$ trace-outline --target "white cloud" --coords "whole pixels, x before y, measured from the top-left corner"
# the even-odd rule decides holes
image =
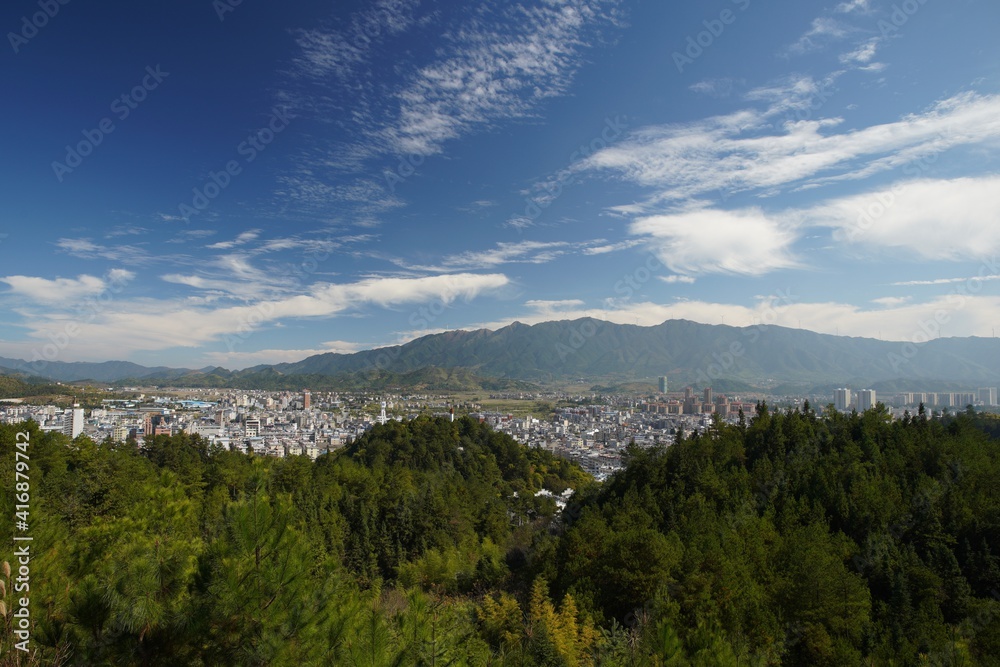
[[[690,276],[675,274],[664,276],[658,276],[658,279],[669,284],[694,284],[697,280]]]
[[[653,126],[636,131],[630,137],[583,160],[574,168],[581,170],[617,172],[626,180],[659,190],[644,207],[658,209],[665,202],[678,202],[711,192],[773,191],[792,186],[803,187],[863,178],[911,163],[916,158],[960,146],[977,146],[1000,139],[1000,96],[984,96],[968,93],[942,100],[923,113],[906,116],[898,121],[840,132],[833,131],[843,120],[835,118],[786,122],[776,134],[770,123],[771,118],[806,100],[821,86],[808,79],[798,79],[788,84],[756,90],[754,97],[772,102],[766,111],[745,110],[684,125]]]
[[[797,267],[798,263],[790,252],[796,234],[756,209],[733,211],[703,209],[673,214],[652,216],[638,219],[630,227],[630,233],[646,237],[650,248],[673,272],[681,274],[725,273],[747,275],[760,275],[776,269]]]
[[[923,259],[940,260],[982,259],[1000,254],[1000,176],[944,180],[921,179],[897,183],[879,190],[830,200],[794,215],[807,224],[834,228],[834,239],[847,244],[904,250]]]
[[[100,304],[84,321],[56,310],[42,315],[27,315],[23,326],[30,330],[32,338],[47,342],[49,333],[63,330],[69,321],[74,323],[75,330],[65,355],[86,355],[92,358],[121,358],[135,351],[153,351],[179,347],[195,347],[233,335],[237,343],[244,343],[255,329],[276,322],[299,318],[329,318],[371,306],[387,308],[438,301],[447,305],[459,300],[470,300],[485,294],[493,293],[509,284],[509,279],[503,274],[456,273],[418,278],[370,278],[346,284],[315,284],[301,294],[242,305],[216,305],[201,299],[111,299]]]
[[[48,304],[69,302],[100,293],[105,287],[104,281],[98,277],[87,275],[81,275],[75,279],[58,278],[52,279],[19,275],[0,278],[0,282],[7,283],[11,289],[9,293],[14,295],[23,296],[35,301]]]
[[[109,272],[107,280],[97,277],[84,274],[74,278],[63,278],[49,279],[38,277],[19,275],[0,277],[0,281],[10,286],[9,295],[28,298],[34,303],[48,305],[73,305],[103,292],[111,286],[119,286],[132,280],[136,275],[130,271],[119,269],[114,269]]]

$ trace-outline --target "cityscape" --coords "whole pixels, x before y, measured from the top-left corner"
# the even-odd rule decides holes
[[[469,416],[529,447],[541,448],[573,461],[601,482],[622,467],[622,454],[630,444],[645,448],[671,445],[678,432],[691,434],[708,431],[717,419],[730,424],[753,417],[761,400],[777,408],[810,405],[817,411],[832,408],[843,413],[872,411],[879,403],[875,390],[838,388],[824,403],[822,396],[775,396],[757,392],[740,397],[714,393],[710,386],[697,393],[691,386],[670,394],[666,375],[658,377],[656,397],[546,392],[488,395],[489,400],[505,400],[529,406],[548,405],[552,412],[520,415],[485,409],[480,402],[443,395],[310,392],[225,391],[197,389],[173,389],[166,395],[138,393],[134,399],[103,399],[101,407],[86,411],[77,404],[69,408],[23,404],[17,398],[0,401],[0,423],[15,424],[27,419],[37,422],[42,431],[57,431],[72,439],[84,435],[96,442],[132,443],[137,447],[157,436],[184,433],[204,437],[212,451],[225,450],[269,457],[306,456],[313,460],[352,443],[374,425],[393,420],[411,420],[422,414],[454,420],[456,414]],[[998,408],[996,386],[965,392],[902,392],[880,400],[887,413],[897,420],[922,408],[936,414],[954,410]]]

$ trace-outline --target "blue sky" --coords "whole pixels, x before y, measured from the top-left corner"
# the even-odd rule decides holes
[[[995,47],[1000,5],[989,0],[801,3],[735,0],[695,3],[601,0],[477,3],[407,0],[266,3],[247,0],[148,3],[15,0],[2,8],[5,113],[0,221],[0,356],[52,361],[125,359],[151,365],[244,367],[398,343],[429,332],[591,316],[643,326],[674,318],[741,326],[764,322],[839,334],[921,342],[921,336],[991,336],[1000,321],[1000,51]]]

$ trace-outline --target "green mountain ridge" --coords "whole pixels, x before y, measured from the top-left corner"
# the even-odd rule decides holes
[[[769,386],[788,384],[807,386],[883,386],[888,390],[933,390],[937,387],[971,388],[1000,384],[1000,341],[993,338],[940,338],[921,344],[831,335],[770,325],[738,327],[673,320],[646,327],[585,318],[526,325],[518,322],[497,330],[459,330],[427,335],[404,344],[346,354],[325,352],[296,362],[262,365],[233,372],[220,367],[197,370],[143,367],[126,361],[94,364],[52,362],[35,374],[62,381],[90,380],[104,382],[185,386],[253,387],[281,389],[299,386],[386,388],[396,386],[448,388],[519,387],[518,382],[541,383],[585,378],[606,385],[642,382],[666,374],[674,388],[688,384],[703,386],[725,380],[740,386]],[[28,362],[0,359],[0,364],[19,370]],[[502,380],[515,383],[495,385]]]
[[[672,320],[650,327],[617,324],[586,318],[572,321],[547,322],[529,326],[516,323],[498,330],[456,331],[425,336],[403,345],[348,354],[329,353],[270,367],[288,374],[311,373],[328,374],[377,368],[405,372],[427,366],[470,368],[483,375],[541,381],[582,377],[613,378],[624,382],[667,374],[677,384],[706,384],[725,377],[753,384],[784,382],[834,383],[855,380],[862,384],[890,381],[945,381],[973,383],[1000,382],[1000,341],[985,338],[937,339],[916,347],[916,354],[899,342],[834,336],[776,326],[736,327]]]

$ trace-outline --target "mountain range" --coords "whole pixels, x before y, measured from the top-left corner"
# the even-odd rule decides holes
[[[346,388],[405,386],[432,388],[442,384],[455,388],[485,386],[498,389],[524,387],[526,382],[545,382],[581,379],[626,382],[666,375],[674,388],[686,384],[705,386],[715,381],[736,381],[757,386],[771,386],[782,383],[907,386],[940,383],[974,387],[1000,384],[1000,340],[993,338],[937,338],[920,344],[824,334],[770,325],[738,327],[673,320],[645,327],[586,318],[526,325],[518,322],[497,330],[458,330],[424,336],[404,344],[347,354],[329,353],[312,356],[297,362],[262,365],[236,371],[213,367],[196,370],[141,366],[130,362],[48,362],[40,369],[21,360],[0,358],[0,367],[62,381],[133,382],[182,386],[236,386],[270,388],[334,385]]]

